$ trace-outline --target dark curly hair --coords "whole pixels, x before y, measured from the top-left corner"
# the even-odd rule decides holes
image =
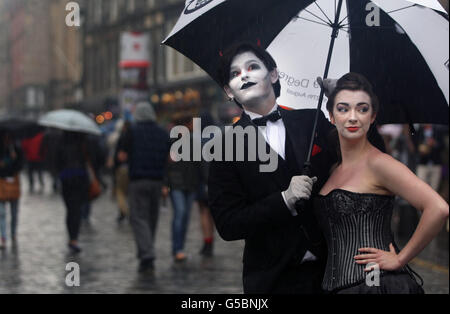
[[[378,98],[373,91],[372,85],[370,83],[364,76],[358,73],[351,72],[346,74],[339,79],[335,88],[329,97],[326,106],[327,110],[331,113],[333,112],[334,102],[336,97],[338,93],[344,90],[357,91],[363,91],[367,93],[371,99],[373,114],[377,113],[379,109],[379,102]]]

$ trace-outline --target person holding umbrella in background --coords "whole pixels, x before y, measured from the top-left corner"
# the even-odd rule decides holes
[[[67,210],[66,217],[66,222],[69,238],[68,246],[72,253],[77,253],[81,252],[78,239],[82,217],[82,211],[84,207],[89,201],[89,181],[87,167],[87,163],[90,161],[88,152],[86,139],[84,134],[76,132],[65,131],[58,146],[56,165],[61,183],[63,199]]]
[[[11,210],[11,238],[13,245],[16,243],[16,233],[18,217],[20,190],[20,184],[19,173],[23,165],[23,156],[21,148],[14,140],[10,133],[2,131],[0,133],[0,217],[0,249],[4,249],[6,247],[7,237],[6,227],[7,223],[6,214],[6,206],[9,202]]]
[[[83,113],[75,110],[65,109],[60,109],[49,112],[40,118],[38,124],[43,126],[56,128],[64,131],[57,145],[55,167],[61,183],[63,199],[67,210],[66,217],[66,222],[69,238],[68,246],[72,253],[77,253],[81,252],[78,240],[82,216],[83,207],[90,201],[90,184],[95,176],[92,165],[92,158],[90,155],[86,134],[101,135],[101,130],[91,118]]]

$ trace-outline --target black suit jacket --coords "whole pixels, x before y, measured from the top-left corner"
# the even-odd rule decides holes
[[[300,261],[308,249],[315,245],[325,245],[311,210],[306,210],[304,215],[295,217],[291,214],[280,193],[288,188],[292,176],[301,174],[287,168],[280,156],[277,171],[270,173],[259,172],[261,161],[248,161],[212,161],[210,165],[209,186],[209,204],[217,229],[222,238],[227,241],[245,239],[243,259],[243,284],[245,293],[271,293],[276,281],[294,260]],[[291,140],[297,169],[302,169],[308,151],[316,110],[286,110],[279,108],[286,130],[286,137]],[[317,193],[328,178],[331,165],[336,161],[335,154],[329,150],[328,135],[333,127],[321,112],[319,118],[315,147],[312,159],[312,175],[319,177],[312,194]],[[249,117],[244,112],[240,120],[233,126],[253,126]],[[248,145],[247,139],[244,143],[246,157]],[[325,260],[327,256],[319,256]],[[316,249],[315,254],[321,255]],[[236,149],[236,143],[232,146]]]

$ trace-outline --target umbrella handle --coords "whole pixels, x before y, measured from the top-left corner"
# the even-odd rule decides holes
[[[295,208],[298,214],[302,214],[306,207],[306,204],[307,200],[303,199],[301,199],[295,202]],[[312,173],[311,170],[311,163],[308,161],[304,163],[303,169],[301,175],[304,175],[310,177]]]

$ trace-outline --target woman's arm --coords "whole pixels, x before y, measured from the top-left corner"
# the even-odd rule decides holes
[[[400,268],[404,266],[424,249],[439,232],[445,223],[449,215],[449,206],[440,195],[436,192],[427,184],[421,180],[404,165],[387,154],[376,154],[369,162],[369,167],[379,187],[388,190],[394,194],[399,196],[408,202],[414,207],[423,212],[418,225],[413,235],[403,249],[397,255],[391,246],[391,252],[379,250],[363,250],[360,252],[368,252],[364,259],[366,261],[378,263],[381,269],[392,270]]]

